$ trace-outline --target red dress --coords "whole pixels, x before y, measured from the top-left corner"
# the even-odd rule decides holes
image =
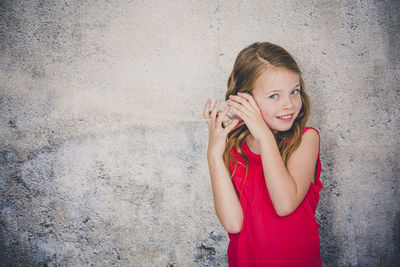
[[[244,140],[241,148],[248,158],[249,164],[247,179],[241,195],[245,174],[245,161],[236,151],[233,146],[232,151],[243,165],[237,164],[237,168],[232,180],[240,199],[244,215],[244,219],[241,232],[236,234],[228,233],[230,240],[228,248],[228,258],[229,266],[237,266],[241,267],[248,266],[305,266],[309,267],[322,266],[320,254],[320,243],[318,229],[319,225],[314,217],[319,198],[319,192],[323,187],[320,180],[321,164],[318,152],[316,168],[315,184],[311,182],[308,192],[300,205],[294,212],[287,216],[281,217],[276,214],[267,189],[262,166],[261,155],[252,153]],[[233,173],[235,164],[230,161],[230,168]],[[302,133],[311,128],[318,132],[315,128],[306,127]]]

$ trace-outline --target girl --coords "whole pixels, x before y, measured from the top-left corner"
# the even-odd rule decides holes
[[[319,156],[319,133],[315,128],[305,126],[309,116],[310,105],[299,67],[291,55],[281,47],[265,42],[253,44],[241,51],[237,57],[227,84],[228,88],[226,95],[228,106],[217,115],[219,100],[215,104],[210,113],[211,102],[208,98],[204,111],[204,116],[207,120],[209,132],[209,139],[207,155],[216,213],[222,225],[228,233],[230,240],[228,248],[228,261],[230,266],[321,266],[320,245],[318,227],[315,217],[315,212],[319,198],[319,192],[323,186],[319,178],[321,167]],[[241,120],[236,119],[224,128],[221,124],[228,111],[233,111]]]

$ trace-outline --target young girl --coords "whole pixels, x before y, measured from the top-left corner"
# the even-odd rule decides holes
[[[321,167],[319,156],[319,134],[317,130],[306,125],[309,116],[310,106],[299,67],[291,55],[281,47],[265,42],[253,44],[241,51],[236,59],[233,70],[228,80],[226,98],[229,106],[217,114],[219,105],[218,100],[210,112],[211,102],[208,98],[204,111],[204,116],[207,120],[209,132],[209,139],[207,155],[216,212],[221,223],[228,233],[230,240],[228,248],[228,260],[230,266],[321,266],[320,245],[318,227],[315,217],[315,212],[319,198],[319,192],[323,186],[319,178]],[[241,120],[236,119],[224,128],[221,124],[229,110],[233,111]]]

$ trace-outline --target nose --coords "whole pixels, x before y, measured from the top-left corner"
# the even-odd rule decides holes
[[[284,98],[282,102],[282,108],[286,110],[286,109],[289,110],[294,108],[293,98],[292,100],[291,96],[288,96]]]

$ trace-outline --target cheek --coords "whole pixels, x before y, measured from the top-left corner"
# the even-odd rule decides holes
[[[295,104],[299,112],[301,110],[302,106],[302,101],[300,97],[297,99],[296,100]]]
[[[273,119],[274,115],[274,112],[269,108],[264,107],[261,111],[263,117],[265,121],[269,121]]]

